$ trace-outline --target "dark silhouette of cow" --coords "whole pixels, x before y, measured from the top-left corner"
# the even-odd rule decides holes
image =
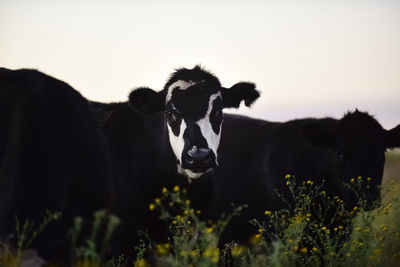
[[[192,69],[179,69],[173,73],[161,91],[157,92],[148,88],[139,88],[130,93],[129,102],[110,104],[92,103],[93,108],[99,119],[107,139],[113,170],[113,212],[122,218],[122,226],[116,234],[114,248],[115,252],[131,249],[138,240],[137,230],[149,229],[151,237],[157,241],[167,236],[167,227],[159,220],[158,215],[148,210],[149,203],[153,202],[155,197],[160,196],[162,187],[171,188],[175,185],[187,187],[194,206],[206,207],[211,198],[211,172],[218,167],[218,149],[220,141],[223,116],[222,112],[223,108],[238,107],[243,100],[248,107],[259,97],[254,84],[244,82],[238,83],[228,89],[223,87],[215,76],[197,66]]]
[[[248,222],[252,217],[264,221],[264,210],[278,210],[287,207],[277,195],[275,189],[286,196],[289,194],[284,178],[287,173],[295,176],[298,184],[310,180],[320,184],[325,180],[324,188],[331,196],[338,196],[343,199],[348,208],[352,208],[357,204],[354,192],[347,190],[343,183],[350,183],[350,179],[360,176],[365,179],[370,178],[370,188],[365,187],[361,196],[367,203],[367,208],[372,208],[374,202],[379,201],[380,195],[379,187],[382,181],[386,149],[400,147],[400,125],[389,131],[382,128],[375,118],[366,113],[357,111],[348,113],[340,120],[331,118],[315,119],[298,119],[282,123],[264,121],[236,115],[225,115],[224,120],[221,142],[219,151],[221,168],[216,171],[214,182],[214,211],[215,216],[230,210],[230,203],[243,204],[248,204],[249,208],[245,210],[242,217],[234,219],[222,236],[221,243],[233,240],[245,242],[252,232],[252,227]]]
[[[1,68],[0,73],[0,238],[6,238],[15,231],[15,215],[21,223],[28,219],[36,222],[36,228],[42,220],[46,210],[62,212],[62,221],[51,223],[37,238],[32,246],[38,250],[39,255],[48,259],[58,257],[67,258],[69,251],[67,232],[72,225],[72,218],[79,215],[89,219],[94,211],[108,206],[111,185],[109,161],[104,136],[95,119],[87,100],[67,84],[35,70],[22,69],[13,71]]]

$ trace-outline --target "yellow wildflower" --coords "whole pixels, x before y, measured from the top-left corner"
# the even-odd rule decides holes
[[[167,192],[167,190],[164,186],[162,189],[162,194],[166,194]]]
[[[286,181],[286,185],[289,185],[291,183],[288,181]]]
[[[308,253],[307,252],[307,247],[303,247],[305,248],[300,249],[300,252],[304,254]]]
[[[220,252],[218,248],[208,248],[203,252],[203,256],[206,257],[211,258],[211,261],[216,263],[217,261],[218,263],[219,257]]]
[[[186,200],[185,203],[188,205],[190,205],[191,201],[190,200]]]
[[[312,185],[314,182],[310,180],[308,180],[307,183],[308,184]]]
[[[308,213],[307,212],[306,217],[311,217],[311,215],[312,214]]]
[[[290,174],[286,174],[285,177],[285,179],[288,179],[292,176]]]
[[[188,251],[182,250],[181,252],[180,250],[180,254],[183,258],[184,257],[188,255]]]
[[[266,215],[270,215],[271,213],[271,211],[267,210],[266,210],[264,214]]]
[[[295,251],[299,250],[298,249],[298,246],[294,246],[293,249]]]
[[[169,243],[161,243],[163,244],[158,244],[155,246],[157,254],[161,256],[168,254],[170,250],[170,246]]]
[[[259,243],[259,242],[261,238],[261,234],[256,234],[250,237],[250,243],[255,244]]]
[[[155,209],[155,205],[152,203],[150,203],[149,206],[149,210],[152,211]]]
[[[198,216],[201,212],[201,210],[196,210],[196,214],[198,214]]]
[[[368,177],[367,180],[370,181],[371,179],[371,177]]]
[[[243,255],[244,250],[245,250],[243,246],[238,246],[240,245],[236,246],[232,249],[232,256],[237,257],[241,255],[242,253]]]
[[[190,251],[189,255],[192,257],[195,257],[199,255],[199,250],[197,249]]]
[[[144,259],[142,258],[136,261],[134,266],[137,267],[148,267],[151,265]]]
[[[160,198],[155,198],[155,203],[158,203],[156,204],[160,203]]]
[[[321,227],[321,230],[326,230],[326,226],[322,226],[324,227]]]
[[[207,227],[206,229],[206,233],[212,233],[213,232],[213,228],[211,227]]]
[[[355,229],[356,231],[360,231],[361,228],[360,227],[356,227]]]
[[[352,183],[354,183],[355,180],[353,179],[355,178],[351,178],[350,181]]]
[[[177,185],[173,187],[173,190],[174,192],[178,192],[180,189],[178,185]]]
[[[312,251],[316,252],[318,250],[315,246],[314,248],[313,246]]]
[[[363,178],[360,176],[358,176],[357,179],[360,180]]]

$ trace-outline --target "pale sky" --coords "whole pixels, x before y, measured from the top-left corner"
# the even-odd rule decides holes
[[[161,89],[172,71],[178,67],[192,68],[196,64],[200,64],[215,73],[225,87],[229,87],[239,81],[254,81],[263,95],[253,107],[240,109],[239,113],[269,120],[280,121],[304,117],[342,116],[344,112],[358,108],[374,114],[384,127],[390,128],[400,123],[400,0],[277,1],[157,0],[146,1],[100,0],[87,1],[67,0],[0,0],[0,65],[9,68],[35,68],[68,83],[89,99],[99,101],[125,101],[131,88],[145,86]]]

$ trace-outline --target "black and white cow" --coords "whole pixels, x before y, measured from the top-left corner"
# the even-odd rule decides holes
[[[220,163],[222,167],[217,170],[214,188],[215,194],[214,206],[216,215],[230,210],[230,203],[242,204],[246,203],[250,206],[244,213],[242,217],[234,219],[226,230],[220,242],[235,240],[243,242],[251,235],[252,227],[247,221],[253,218],[264,220],[264,210],[278,210],[286,207],[275,191],[275,189],[287,196],[289,193],[286,185],[285,174],[295,175],[299,185],[303,181],[311,180],[320,184],[325,179],[325,190],[332,196],[336,195],[345,201],[347,207],[352,208],[357,204],[354,193],[346,189],[344,182],[350,183],[350,179],[360,176],[365,179],[370,177],[370,188],[364,188],[364,193],[361,197],[367,201],[371,209],[374,202],[380,199],[379,187],[382,181],[386,149],[400,146],[400,125],[390,130],[386,130],[369,114],[357,111],[347,114],[339,120],[331,118],[315,119],[298,119],[286,122],[271,122],[234,115],[225,115],[220,146]]]
[[[222,110],[225,108],[238,107],[243,100],[248,107],[260,96],[254,84],[246,82],[237,83],[230,88],[222,87],[217,77],[197,66],[192,69],[179,69],[173,73],[161,91],[157,92],[148,88],[139,88],[131,92],[129,96],[129,102],[110,104],[91,103],[100,120],[107,139],[112,163],[114,180],[113,211],[122,218],[122,226],[117,234],[115,251],[130,249],[138,239],[136,230],[148,228],[152,237],[156,240],[166,235],[167,229],[160,221],[157,214],[148,211],[148,204],[161,194],[162,187],[170,187],[177,185],[187,187],[193,204],[198,207],[205,207],[211,199],[212,188],[209,181],[213,177],[209,174],[219,165],[218,158],[218,150],[222,132],[223,116]]]
[[[40,256],[48,259],[57,257],[68,258],[69,245],[66,235],[72,224],[73,217],[80,216],[91,218],[93,211],[107,207],[109,200],[111,181],[109,160],[104,136],[96,121],[87,100],[67,84],[35,70],[22,69],[14,71],[0,68],[0,239],[6,238],[15,232],[15,215],[22,224],[26,220],[34,221],[37,228],[42,220],[46,210],[62,212],[62,221],[53,222],[40,233],[32,245],[38,251]]]

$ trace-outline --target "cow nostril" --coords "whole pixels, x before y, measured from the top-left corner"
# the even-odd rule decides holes
[[[185,161],[188,165],[192,165],[194,162],[195,161],[191,158],[186,158]]]
[[[198,148],[195,146],[193,146],[188,152],[189,157],[195,160],[203,160],[210,156],[210,149],[206,148]]]

